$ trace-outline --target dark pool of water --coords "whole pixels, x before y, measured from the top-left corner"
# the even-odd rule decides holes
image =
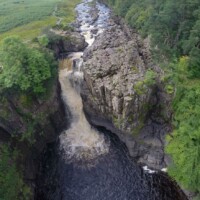
[[[110,149],[109,153],[90,161],[76,162],[67,163],[64,157],[64,152],[59,151],[59,142],[49,145],[47,150],[41,158],[41,164],[40,173],[38,176],[38,180],[36,192],[36,200],[184,200],[186,198],[173,181],[171,181],[165,174],[148,174],[142,170],[143,169],[137,166],[130,156],[126,147],[114,134],[102,128],[98,129],[105,134],[108,140],[110,140]]]

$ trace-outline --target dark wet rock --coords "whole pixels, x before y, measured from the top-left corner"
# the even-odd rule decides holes
[[[65,108],[61,99],[60,93],[61,93],[59,84],[56,80],[52,90],[47,99],[34,98],[30,99],[28,96],[16,94],[7,94],[1,98],[0,105],[1,116],[0,123],[0,143],[7,143],[11,144],[12,148],[16,148],[20,152],[20,156],[18,162],[23,170],[23,174],[25,182],[31,187],[33,194],[34,199],[34,194],[35,182],[39,164],[39,160],[38,159],[48,143],[55,141],[61,131],[67,126],[66,122],[67,122],[66,108]],[[24,135],[30,132],[31,130],[31,137],[30,135],[22,139]],[[30,131],[30,126],[32,128]]]
[[[62,105],[60,94],[60,87],[58,81],[53,87],[50,95],[48,99],[41,99],[38,97],[29,97],[28,95],[15,93],[9,94],[4,95],[0,102],[0,107],[1,113],[1,117],[0,128],[5,132],[7,132],[10,137],[20,136],[22,134],[27,131],[28,127],[28,123],[27,122],[29,118],[34,120],[38,114],[45,116],[41,116],[40,125],[41,127],[45,127],[45,124],[53,125],[55,129],[62,129],[63,120],[61,119],[66,115]]]
[[[48,47],[54,51],[56,57],[57,57],[68,54],[70,52],[77,52],[82,51],[87,47],[87,43],[86,43],[84,38],[79,32],[65,31],[61,32],[57,31],[50,31],[48,34],[49,42],[50,40]]]
[[[118,134],[121,140],[125,142],[132,156],[137,159],[139,163],[150,166],[155,169],[160,169],[166,167],[164,150],[165,140],[165,135],[171,131],[170,121],[171,119],[170,96],[165,93],[160,78],[163,73],[159,67],[153,64],[149,51],[148,40],[143,41],[140,36],[127,26],[120,19],[116,18],[111,27],[102,34],[97,37],[93,45],[84,52],[84,59],[83,68],[85,80],[83,84],[82,94],[85,112],[92,123],[104,126]],[[149,69],[155,76],[155,80],[153,84],[145,84],[146,74]],[[142,87],[137,86],[142,84]]]
[[[92,34],[97,34],[98,30],[97,28],[92,30],[91,31]]]
[[[77,22],[72,22],[70,25],[71,27],[79,29],[77,28],[80,28],[80,24]]]

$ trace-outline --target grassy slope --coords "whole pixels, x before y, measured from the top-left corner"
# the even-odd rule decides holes
[[[5,3],[5,0],[0,0],[0,43],[6,37],[12,35],[17,35],[25,40],[30,40],[36,37],[41,34],[43,29],[46,27],[55,25],[59,17],[63,18],[62,23],[67,24],[73,21],[75,16],[74,8],[76,4],[80,2],[80,0],[34,0],[7,0]],[[58,8],[54,16],[53,14],[56,7]],[[20,3],[13,3],[18,2]]]
[[[52,15],[53,10],[55,6],[59,0],[41,0],[43,1],[38,0],[34,1],[35,0],[24,0],[26,1],[19,0],[15,1],[11,0],[5,0],[7,1],[0,0],[0,15],[3,16],[1,21],[0,22],[0,32],[4,32],[21,25],[26,24],[35,20],[39,20],[44,18],[44,17]]]
[[[74,6],[82,0],[23,0],[31,8],[26,10],[20,3],[20,5],[12,2],[22,2],[22,0],[0,0],[0,44],[5,37],[12,35],[18,35],[21,39],[26,40],[31,40],[41,34],[43,29],[48,26],[54,26],[59,17],[63,18],[63,22],[65,25],[73,21],[75,16]],[[21,165],[20,167],[16,165],[15,161],[19,155],[17,151],[16,152],[9,149],[9,144],[3,146],[0,141],[0,200],[9,200],[13,199],[17,200],[21,199],[28,200],[32,194],[28,186],[27,187],[23,180]],[[3,102],[4,107],[0,106],[2,110],[0,108],[0,116],[4,118],[4,117],[8,117],[6,101],[4,97],[0,96],[6,102]],[[8,27],[7,31],[3,32],[3,28]],[[54,14],[55,7],[59,8]],[[42,4],[44,6],[39,8]],[[44,11],[44,13],[40,13]]]

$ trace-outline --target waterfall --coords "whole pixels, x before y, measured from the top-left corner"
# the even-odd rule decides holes
[[[105,140],[104,135],[93,128],[91,126],[86,119],[83,110],[82,100],[80,94],[80,86],[82,82],[83,78],[82,65],[83,61],[82,57],[84,52],[74,52],[70,54],[65,62],[62,61],[62,68],[59,73],[59,79],[61,84],[62,96],[64,102],[69,109],[72,116],[71,125],[69,129],[64,131],[61,135],[60,138],[61,149],[63,150],[65,159],[69,162],[70,161],[90,160],[96,158],[97,156],[105,154],[109,152],[109,142]],[[97,4],[99,8],[99,19],[95,22],[97,23],[92,23],[92,16],[87,12],[80,12],[80,10],[90,10],[88,7],[90,1],[85,1],[85,3],[80,4],[77,6],[78,14],[79,14],[78,18],[82,20],[80,23],[80,30],[85,39],[88,44],[88,48],[92,45],[95,40],[95,36],[103,32],[105,26],[107,25],[109,17],[108,18],[109,9],[100,9],[102,7]],[[95,29],[98,30],[95,34],[91,31]]]
[[[59,140],[53,144],[49,144],[47,150],[41,160],[42,164],[40,177],[38,178],[37,193],[36,200],[116,200],[185,200],[186,198],[181,196],[172,182],[166,179],[163,174],[160,174],[149,169],[145,166],[143,170],[137,165],[129,154],[125,145],[116,135],[102,127],[98,127],[98,130],[91,127],[84,114],[83,109],[82,100],[80,96],[80,87],[84,78],[82,70],[83,57],[83,52],[75,52],[68,55],[67,59],[60,60],[59,80],[61,85],[63,101],[71,113],[71,120],[70,127],[59,136]],[[109,9],[104,5],[97,2],[97,6],[99,11],[99,17],[95,23],[91,23],[89,13],[90,8],[88,8],[89,4],[92,0],[85,0],[77,6],[78,19],[81,25],[80,29],[82,34],[90,47],[95,40],[95,37],[104,32],[108,23],[109,17]],[[91,31],[94,27],[95,31]]]
[[[76,161],[89,160],[93,159],[100,155],[108,153],[109,149],[109,141],[106,142],[103,134],[99,133],[98,131],[91,127],[91,126],[86,119],[83,110],[82,100],[80,94],[80,86],[83,79],[83,73],[81,68],[83,61],[82,57],[83,53],[79,52],[77,53],[73,53],[68,56],[68,62],[63,62],[69,64],[62,67],[59,73],[59,78],[61,85],[62,93],[62,97],[64,102],[69,108],[72,116],[70,128],[64,131],[60,136],[60,146],[64,153],[63,152],[64,157],[68,162],[72,161]]]

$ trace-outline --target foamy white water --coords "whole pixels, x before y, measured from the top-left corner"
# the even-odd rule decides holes
[[[83,110],[82,100],[79,94],[72,86],[70,79],[73,79],[74,77],[82,79],[82,75],[77,74],[73,73],[73,70],[65,69],[60,71],[59,77],[61,85],[62,91],[62,97],[64,101],[68,106],[71,112],[72,116],[72,120],[71,127],[67,130],[62,133],[60,137],[60,141],[61,147],[64,151],[65,157],[68,161],[72,160],[93,159],[98,156],[107,153],[109,150],[109,145],[104,141],[104,136],[91,127],[84,115]]]
[[[82,58],[83,52],[74,52],[69,55],[67,59],[69,59],[73,62],[68,62],[72,65],[59,71],[59,80],[61,84],[62,93],[62,97],[65,103],[68,107],[72,115],[71,124],[70,128],[64,131],[60,136],[60,144],[62,150],[64,150],[64,157],[68,162],[73,161],[91,160],[101,155],[105,154],[109,152],[109,141],[106,142],[103,134],[99,133],[98,131],[91,127],[86,118],[83,111],[83,107],[82,100],[79,93],[80,91],[80,86],[83,79],[83,73],[81,68],[83,60]],[[103,21],[99,16],[100,23],[98,20],[95,26],[90,24],[86,15],[89,15],[85,11],[88,6],[87,2],[91,1],[86,1],[79,5],[78,11],[84,11],[77,13],[82,20],[80,30],[85,39],[88,44],[88,48],[92,45],[95,39],[95,36],[103,32],[103,29],[100,22],[105,23],[104,17],[101,13],[98,15],[103,17]],[[93,29],[99,29],[95,35],[92,32]],[[101,10],[98,11],[101,12]]]

